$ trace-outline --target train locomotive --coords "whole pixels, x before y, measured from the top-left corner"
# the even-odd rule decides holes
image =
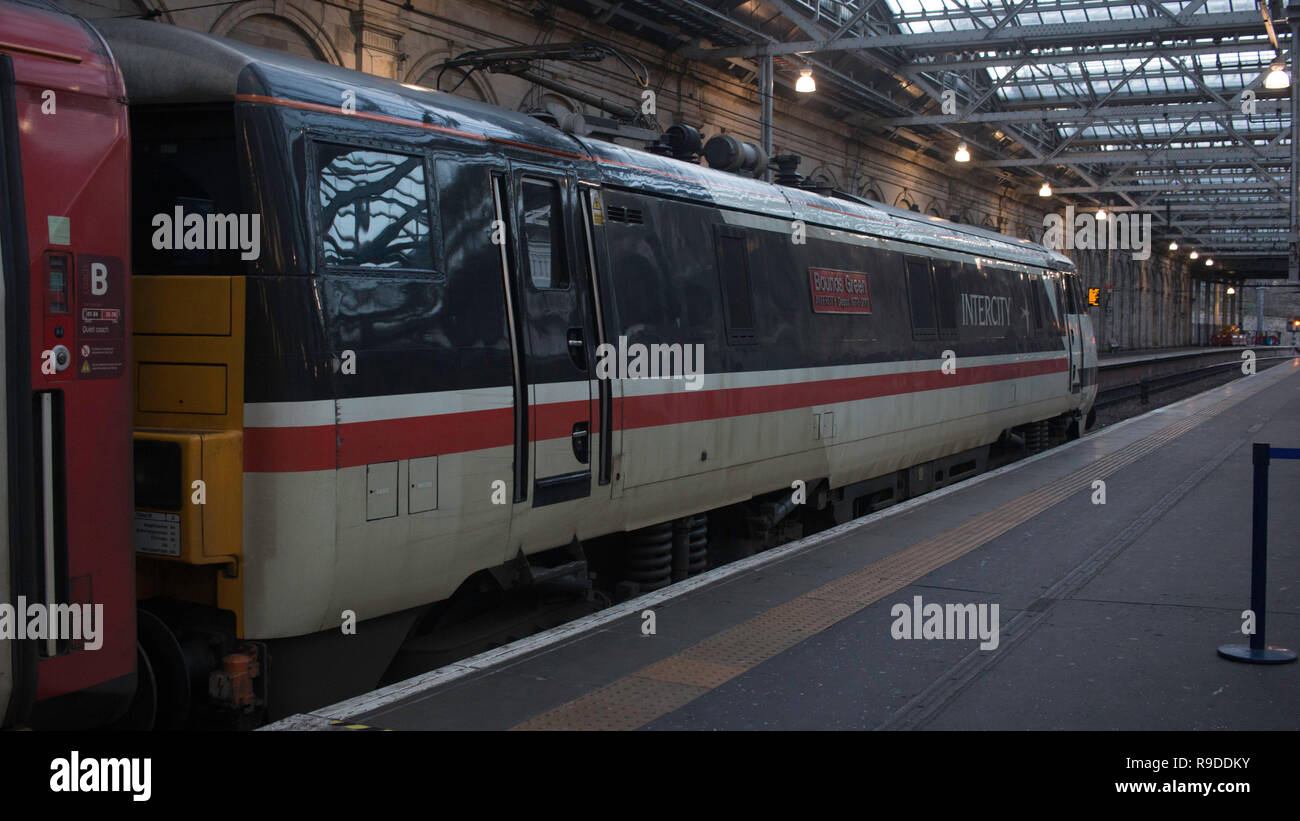
[[[470,578],[510,585],[586,568],[628,596],[707,568],[711,551],[741,533],[760,543],[791,517],[841,521],[979,472],[993,443],[1019,436],[1031,451],[1081,432],[1096,394],[1096,342],[1069,259],[1029,242],[872,203],[790,187],[565,132],[523,114],[152,22],[114,20],[97,24],[119,59],[131,105],[136,581],[155,726],[178,726],[199,709],[237,718],[298,712],[372,687],[402,643]],[[598,371],[598,352],[621,349],[661,356],[668,372]],[[702,352],[692,380],[672,373],[677,350]]]

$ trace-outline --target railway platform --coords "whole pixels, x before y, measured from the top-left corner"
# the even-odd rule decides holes
[[[280,721],[265,729],[911,729],[984,729],[1235,730],[1300,729],[1300,665],[1256,666],[1224,661],[1215,651],[1224,643],[1245,643],[1241,615],[1250,603],[1251,442],[1300,447],[1300,357],[1113,426],[1053,450],[588,616],[572,623],[354,699]],[[1272,464],[1267,628],[1270,644],[1300,646],[1299,462]],[[954,627],[974,611],[967,636],[954,636]],[[932,622],[930,605],[939,605],[945,623]]]
[[[1098,362],[1107,365],[1130,365],[1157,361],[1199,357],[1217,354],[1230,353],[1239,356],[1240,352],[1248,347],[1271,351],[1283,349],[1293,349],[1292,345],[1266,346],[1197,346],[1136,350],[1121,350],[1112,352],[1098,351]]]

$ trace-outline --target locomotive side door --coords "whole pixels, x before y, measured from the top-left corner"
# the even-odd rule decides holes
[[[1081,318],[1082,309],[1080,302],[1076,277],[1072,274],[1064,274],[1060,279],[1064,292],[1064,313],[1067,338],[1067,349],[1069,360],[1069,384],[1071,393],[1079,393],[1081,385],[1082,351]]]
[[[528,440],[531,445],[532,507],[540,507],[590,496],[592,481],[592,393],[590,383],[595,341],[588,319],[585,244],[580,241],[583,226],[577,221],[579,193],[572,175],[515,167],[511,176],[511,240],[515,254],[513,281],[523,354],[523,380],[528,393]]]

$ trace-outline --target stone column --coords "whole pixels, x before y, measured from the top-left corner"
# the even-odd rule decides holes
[[[360,0],[359,8],[351,12],[350,22],[355,38],[355,68],[360,71],[394,80],[402,79],[400,75],[401,64],[405,57],[401,50],[401,41],[408,28],[397,16],[395,6],[368,0]]]

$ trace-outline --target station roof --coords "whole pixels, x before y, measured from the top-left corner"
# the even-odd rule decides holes
[[[1036,191],[1046,181],[1054,193],[1047,206],[1055,211],[1064,204],[1151,213],[1160,248],[1175,240],[1184,252],[1196,248],[1247,274],[1284,275],[1290,250],[1289,198],[1292,157],[1289,88],[1267,89],[1264,79],[1277,59],[1290,63],[1291,33],[1280,0],[754,0],[562,0],[568,5],[688,57],[713,62],[748,82],[755,80],[758,55],[774,55],[777,96],[791,96],[801,67],[815,70],[818,100],[850,123],[949,162],[960,142],[969,145],[972,166],[990,171],[1009,186]]]

